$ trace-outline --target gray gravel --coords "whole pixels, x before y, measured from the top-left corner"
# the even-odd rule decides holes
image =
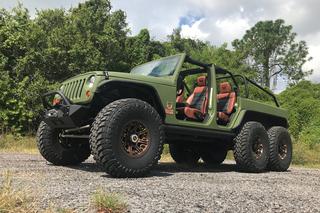
[[[106,191],[120,194],[128,204],[130,212],[320,212],[320,170],[311,169],[291,168],[289,172],[281,173],[271,172],[259,174],[250,174],[237,172],[233,162],[229,161],[221,166],[214,168],[206,168],[202,165],[195,169],[182,168],[172,163],[161,163],[153,170],[149,177],[137,179],[113,179],[100,170],[91,159],[77,167],[59,167],[48,164],[40,155],[16,154],[0,154],[0,169],[1,173],[8,170],[12,171],[16,187],[28,188],[37,198],[37,202],[41,209],[52,206],[73,209],[77,212],[90,212],[90,197],[95,190],[101,188]]]

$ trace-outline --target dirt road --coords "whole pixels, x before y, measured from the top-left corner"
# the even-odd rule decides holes
[[[172,163],[162,163],[157,166],[148,177],[137,179],[115,179],[108,176],[95,165],[91,159],[80,165],[73,167],[59,167],[48,164],[40,155],[16,154],[0,154],[0,169],[1,173],[8,170],[12,172],[16,187],[28,188],[37,198],[37,203],[42,209],[51,206],[73,209],[77,212],[90,212],[89,204],[92,193],[99,188],[120,194],[128,204],[130,212],[320,212],[320,170],[311,169],[291,168],[289,172],[282,173],[270,172],[259,174],[250,174],[238,172],[232,160],[216,168],[206,168],[202,165],[194,169],[190,169],[179,167]]]

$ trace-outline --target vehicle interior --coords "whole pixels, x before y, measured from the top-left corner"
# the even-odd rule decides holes
[[[210,88],[210,81],[207,80],[210,79],[210,69],[206,68],[197,68],[195,69],[188,69],[180,72],[177,83],[176,106],[176,118],[182,120],[192,121],[199,122],[203,122],[207,118],[208,114],[208,103]],[[216,97],[217,101],[217,123],[220,125],[227,125],[231,120],[233,115],[236,110],[236,106],[238,87],[232,75],[228,73],[223,70],[216,69],[217,95]]]
[[[210,93],[211,72],[210,71],[213,64],[206,64],[192,59],[187,55],[184,62],[191,64],[191,67],[198,67],[190,69],[190,66],[184,67],[187,69],[180,71],[177,82],[176,105],[176,119],[183,120],[194,122],[204,122],[208,117],[208,109]],[[241,97],[254,100],[259,100],[265,103],[273,104],[279,108],[279,104],[274,94],[262,87],[252,80],[241,75],[234,75],[229,71],[214,64],[216,77],[215,84],[217,93],[216,97],[217,103],[217,124],[220,125],[227,126],[232,120],[238,107],[237,101],[238,97]]]

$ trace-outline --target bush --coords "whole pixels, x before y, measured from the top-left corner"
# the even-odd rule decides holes
[[[97,212],[106,213],[119,213],[126,212],[127,206],[121,199],[118,194],[108,193],[100,189],[95,192],[92,198],[92,202],[94,207],[96,208]]]

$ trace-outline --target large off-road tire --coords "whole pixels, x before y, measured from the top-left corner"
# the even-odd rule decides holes
[[[93,157],[93,158],[99,166],[100,164],[99,160],[97,156],[98,156],[96,143],[96,139],[98,128],[99,127],[96,123],[96,121],[100,120],[102,119],[97,117],[99,116],[102,117],[102,114],[98,114],[93,123],[92,123],[90,136],[89,138],[89,142],[91,153]]]
[[[40,153],[46,160],[55,165],[76,165],[86,160],[90,155],[90,150],[89,143],[87,139],[66,139],[60,137],[61,130],[50,128],[45,122],[41,122],[38,129],[37,134],[37,145]]]
[[[169,148],[170,154],[174,161],[179,164],[183,164],[190,165],[192,166],[197,164],[200,158],[200,155],[193,149],[188,145],[186,144],[181,143],[178,143],[174,144],[169,144]]]
[[[210,165],[220,165],[225,159],[227,155],[228,150],[227,147],[221,147],[209,145],[205,145],[201,150],[201,157],[205,164]]]
[[[292,143],[291,138],[286,128],[280,126],[276,126],[269,129],[268,132],[270,143],[270,156],[268,166],[269,169],[273,171],[286,171],[289,167],[291,163],[292,157]]]
[[[116,100],[103,108],[96,117],[92,127],[90,137],[92,152],[99,163],[107,173],[114,177],[138,177],[143,176],[157,163],[161,156],[165,136],[161,117],[153,107],[144,101],[132,98]]]
[[[265,170],[267,166],[269,158],[269,140],[267,132],[262,124],[255,122],[251,121],[246,123],[245,124],[240,132],[235,139],[234,152],[234,157],[237,164],[240,170],[247,172],[261,172]]]

